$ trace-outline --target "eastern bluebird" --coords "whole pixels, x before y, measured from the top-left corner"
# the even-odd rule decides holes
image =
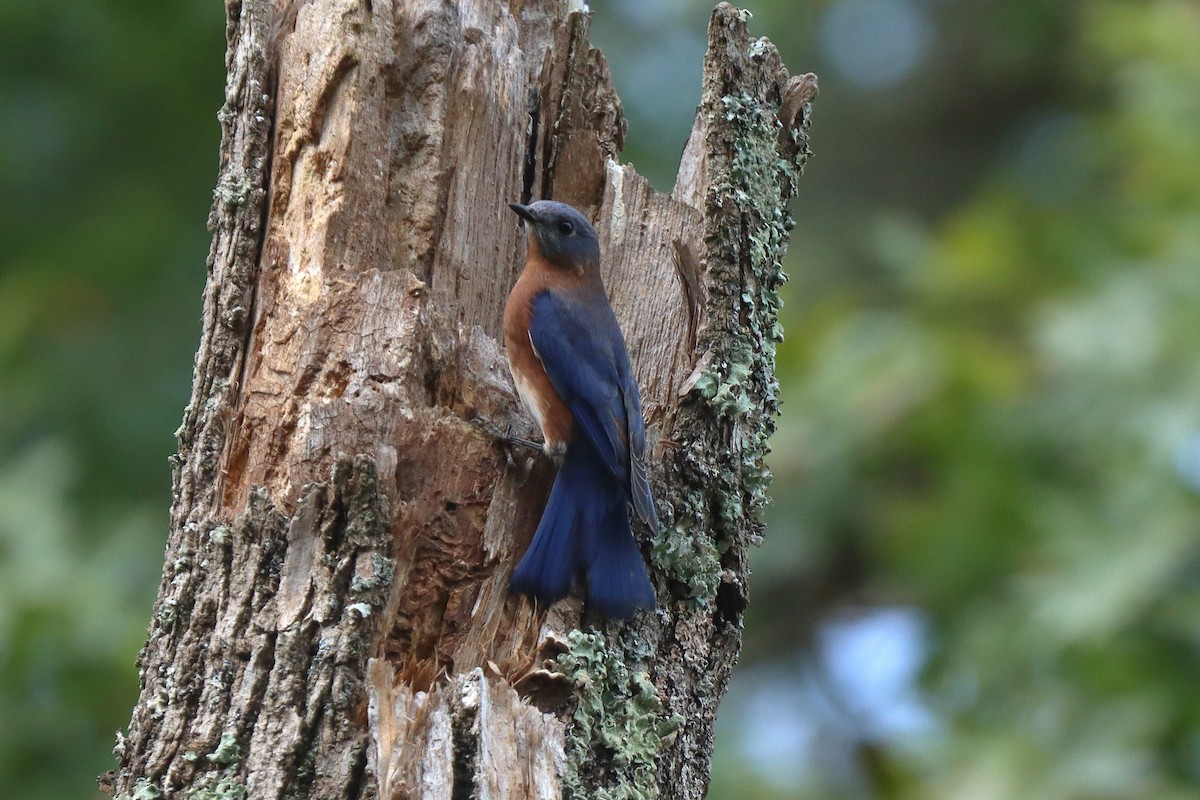
[[[630,526],[627,505],[656,533],[659,526],[644,461],[645,431],[638,388],[631,369],[625,343],[601,280],[598,236],[582,213],[561,202],[540,201],[527,205],[509,205],[529,226],[527,262],[507,301],[504,317],[504,337],[510,367],[520,398],[536,419],[544,435],[544,452],[560,464],[543,516],[530,546],[511,578],[510,589],[548,604],[567,594],[580,566],[586,571],[588,604],[608,617],[629,618],[637,608],[654,609],[654,592]]]

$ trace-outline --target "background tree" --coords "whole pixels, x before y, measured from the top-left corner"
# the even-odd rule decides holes
[[[720,714],[711,798],[924,797],[1180,797],[1195,794],[1195,515],[1196,236],[1196,20],[1188,2],[966,3],[754,0],[752,25],[777,43],[786,61],[822,74],[818,150],[799,193],[779,364],[783,413],[772,459],[775,502],[754,567],[744,655]],[[0,8],[0,177],[8,201],[0,222],[0,750],[9,792],[26,797],[73,797],[110,763],[111,731],[126,724],[136,685],[132,666],[158,577],[169,493],[164,462],[188,390],[207,235],[200,225],[210,202],[223,64],[222,13],[218,5],[9,1]],[[595,3],[592,37],[609,57],[629,124],[625,154],[660,188],[669,188],[698,97],[709,3]]]

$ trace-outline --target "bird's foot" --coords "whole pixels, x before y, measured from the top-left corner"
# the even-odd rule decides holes
[[[493,423],[477,415],[472,415],[470,422],[492,438],[510,445],[526,447],[544,453],[544,443],[513,435],[510,428],[501,428]]]

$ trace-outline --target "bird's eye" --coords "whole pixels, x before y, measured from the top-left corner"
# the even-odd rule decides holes
[[[569,221],[563,221],[559,223],[558,228],[561,234],[568,236],[572,235],[574,231],[574,225]]]

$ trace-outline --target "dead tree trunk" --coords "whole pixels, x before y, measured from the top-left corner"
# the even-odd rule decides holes
[[[768,474],[762,464],[777,407],[773,364],[782,258],[791,224],[785,208],[804,160],[813,76],[789,77],[770,42],[748,36],[744,14],[723,3],[711,17],[702,99],[673,193],[657,194],[632,169],[616,164],[625,126],[603,57],[587,43],[588,18],[559,0],[433,2],[381,0],[227,0],[228,70],[220,175],[210,225],[214,235],[193,393],[180,430],[170,534],[159,595],[140,663],[142,692],[119,751],[115,790],[122,796],[293,798],[701,798],[706,788],[716,707],[737,655],[746,596],[746,549],[755,540]],[[658,592],[659,610],[623,625],[583,616],[579,601],[564,601],[545,613],[506,593],[507,578],[535,529],[554,469],[537,457],[513,462],[469,421],[474,414],[533,433],[515,399],[498,342],[504,298],[519,272],[523,236],[506,203],[540,198],[571,202],[597,221],[608,288],[624,330],[647,407],[653,484],[665,526],[654,541],[639,529]]]

